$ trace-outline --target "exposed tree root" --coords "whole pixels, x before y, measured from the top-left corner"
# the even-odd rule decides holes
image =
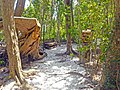
[[[68,49],[64,54],[64,55],[68,55],[73,54],[78,57],[79,55],[79,53],[72,49],[68,51]]]
[[[25,79],[26,78],[31,75],[35,75],[37,71],[35,70],[31,70],[27,71],[22,71],[22,75],[23,77],[21,82],[19,83],[17,82],[18,86],[19,84],[20,89],[21,90],[35,90],[35,88],[28,83]],[[19,79],[18,81],[19,81],[21,80],[18,78],[16,76],[16,79]]]
[[[24,77],[27,77],[31,75],[34,75],[39,71],[35,70],[31,69],[33,70],[26,71],[22,71]]]
[[[72,49],[73,50],[68,51],[68,50],[64,53],[57,53],[56,56],[61,56],[68,55],[72,54],[78,57],[79,55],[80,54],[76,51]]]
[[[25,82],[20,86],[20,90],[35,90],[35,88],[27,83]]]

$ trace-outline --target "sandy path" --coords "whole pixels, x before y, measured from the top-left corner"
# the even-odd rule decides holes
[[[90,76],[88,75],[87,75],[86,71],[82,66],[78,65],[79,59],[77,57],[63,56],[56,56],[57,53],[64,53],[66,50],[65,45],[61,45],[63,46],[57,46],[59,47],[49,50],[45,50],[46,53],[47,51],[48,56],[44,58],[44,59],[40,61],[36,61],[31,64],[32,67],[30,68],[33,69],[38,70],[38,72],[37,74],[33,76],[29,76],[26,80],[33,86],[35,87],[35,90],[95,90],[96,85],[88,78],[86,78]],[[7,87],[11,85],[7,85],[1,90],[9,90],[10,87]],[[14,86],[12,90],[15,90],[16,87]],[[77,45],[74,45],[74,49],[76,46]]]

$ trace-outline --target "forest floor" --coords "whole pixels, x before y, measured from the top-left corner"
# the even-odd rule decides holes
[[[45,50],[45,51],[48,55],[48,56],[41,60],[32,62],[29,67],[24,70],[26,71],[30,69],[35,70],[38,72],[34,75],[32,75],[26,78],[29,84],[35,87],[35,90],[98,90],[99,84],[95,79],[94,81],[91,75],[87,69],[83,64],[80,64],[79,59],[76,57],[66,55],[60,56],[62,55],[55,55],[59,53],[64,53],[66,50],[66,46],[64,45],[60,45],[62,46],[56,46],[58,47],[49,50]],[[19,88],[15,83],[13,80],[8,80],[5,84],[1,86],[0,90],[19,90]],[[74,44],[73,47],[76,48],[76,44]]]

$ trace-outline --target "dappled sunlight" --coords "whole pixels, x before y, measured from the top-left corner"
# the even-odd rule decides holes
[[[120,90],[120,65],[119,63],[120,51],[120,0],[1,0],[0,5],[0,90]]]
[[[0,90],[8,90],[8,88],[13,88],[13,87],[16,84],[14,80],[11,80],[6,82],[5,86],[1,86]],[[14,87],[14,88],[16,88]]]
[[[58,53],[58,51],[63,52],[65,51],[65,47],[63,46],[59,46],[55,48],[50,50],[46,50],[46,51],[48,54],[48,56],[46,58],[42,59],[46,61],[43,63],[33,63],[33,68],[35,67],[39,67],[35,69],[41,70],[40,71],[39,73],[28,80],[31,84],[32,85],[34,85],[37,89],[41,88],[41,90],[48,90],[49,87],[49,90],[79,90],[79,89],[82,90],[83,88],[87,88],[89,90],[91,89],[92,90],[90,86],[88,85],[92,85],[91,81],[87,78],[87,76],[85,68],[84,68],[79,65],[78,66],[76,62],[79,62],[79,58],[75,57],[67,56],[55,56],[56,53]]]
[[[36,61],[33,63],[31,63],[31,69],[32,71],[36,71],[36,74],[33,75],[26,78],[26,80],[28,83],[36,88],[36,90],[85,90],[93,90],[93,86],[94,87],[96,86],[92,83],[91,79],[87,78],[90,76],[86,74],[88,73],[85,68],[78,65],[79,59],[78,57],[68,56],[69,55],[61,56],[55,56],[56,53],[60,52],[64,52],[65,48],[64,46],[59,46],[55,48],[50,50],[46,50],[48,56],[43,59],[41,63],[41,61]],[[29,69],[25,69],[26,72]],[[94,75],[95,79],[98,79]]]
[[[56,48],[54,48],[50,50],[52,50],[53,51],[58,49]]]
[[[66,47],[65,49],[62,49],[60,50],[61,52],[66,51]]]
[[[78,57],[74,57],[73,56],[72,61],[79,61],[79,58]]]

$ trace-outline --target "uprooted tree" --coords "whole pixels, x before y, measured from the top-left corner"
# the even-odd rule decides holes
[[[15,21],[16,29],[18,37],[19,47],[21,55],[22,56],[28,56],[28,55],[32,56],[33,59],[42,59],[45,55],[46,54],[42,54],[44,53],[40,51],[39,47],[40,41],[40,37],[41,27],[39,23],[36,18],[30,18],[18,17],[14,17]],[[25,0],[18,0],[18,6],[16,7],[17,9],[15,10],[15,14],[13,15],[21,16],[24,8]],[[3,23],[4,22],[0,21],[0,29],[3,29]],[[20,12],[17,12],[18,11]]]
[[[22,55],[30,55],[35,59],[41,59],[46,55],[41,52],[40,51],[39,47],[40,43],[40,31],[41,33],[40,29],[41,27],[38,21],[36,20],[38,19],[32,18],[27,18],[19,17],[15,17],[15,23],[18,36],[19,45],[20,51]]]
[[[41,53],[39,48],[40,42],[40,29],[41,27],[38,21],[36,20],[38,19],[32,18],[16,17],[14,17],[15,21],[16,28],[18,39],[20,52],[22,56],[26,56],[30,55],[35,59],[41,59],[46,55],[42,53],[42,51]],[[0,25],[1,30],[3,26],[3,22],[1,20]]]

